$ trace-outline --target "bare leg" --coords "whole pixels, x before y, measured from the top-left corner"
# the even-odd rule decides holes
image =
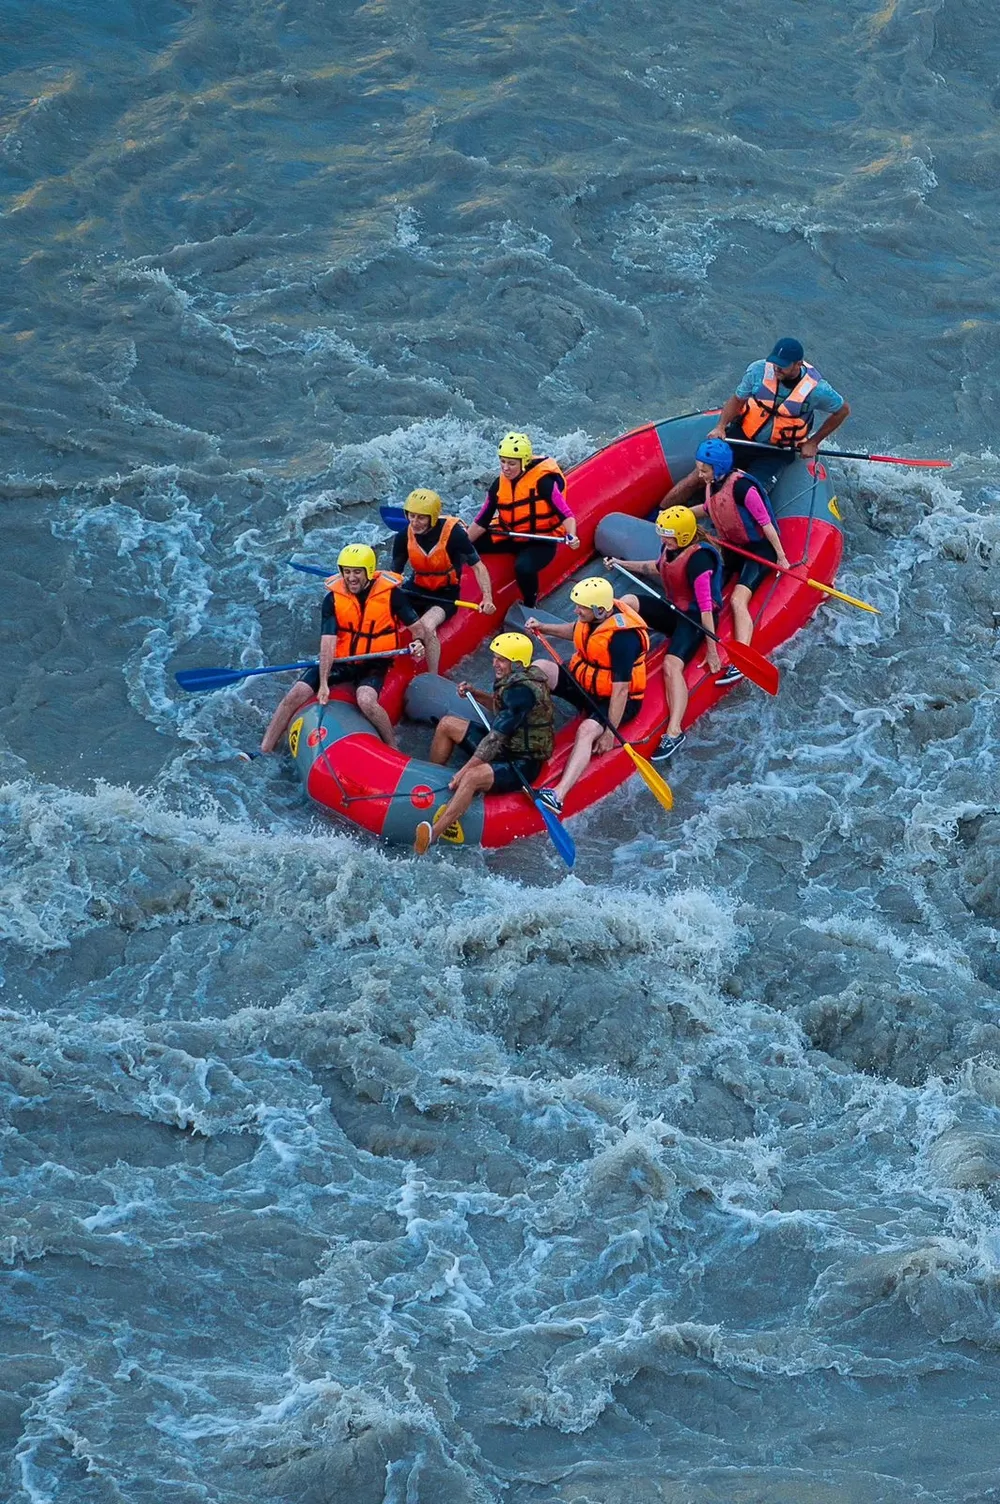
[[[540,658],[533,661],[533,666],[539,668],[544,675],[550,691],[554,691],[558,681],[559,665],[550,658]]]
[[[682,730],[682,720],[688,704],[688,691],[684,675],[684,663],[679,657],[667,654],[663,663],[663,670],[669,714],[666,736],[677,737]]]
[[[299,709],[314,697],[314,692],[308,684],[299,681],[291,687],[279,704],[274,713],[261,741],[260,751],[263,755],[273,752]]]
[[[751,592],[745,585],[736,585],[732,591],[730,601],[733,617],[736,641],[744,645],[749,645],[752,639],[753,631],[753,623],[750,615],[749,604],[751,597]]]
[[[436,629],[445,621],[445,612],[441,607],[431,606],[411,627],[412,635],[423,643],[426,655],[426,671],[433,674],[439,673],[441,647]]]
[[[485,793],[493,786],[494,774],[492,766],[488,764],[480,764],[474,767],[460,770],[452,797],[433,823],[431,841],[436,841],[444,830],[467,811],[477,794]]]
[[[565,769],[556,789],[560,801],[564,801],[569,791],[579,779],[589,764],[592,757],[594,744],[603,734],[605,727],[590,717],[582,721],[577,731],[574,745]]]
[[[398,750],[393,727],[387,714],[379,702],[377,693],[371,685],[362,685],[357,688],[356,695],[358,709],[372,724],[385,744],[393,750]]]
[[[454,750],[464,739],[470,729],[470,722],[454,715],[447,715],[442,717],[435,729],[430,751],[430,762],[443,766],[447,764]]]

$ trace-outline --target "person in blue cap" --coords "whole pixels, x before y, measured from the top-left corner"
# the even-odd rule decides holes
[[[777,342],[766,360],[758,360],[749,365],[735,392],[724,405],[717,422],[706,437],[737,441],[742,439],[796,451],[805,459],[813,459],[822,441],[842,425],[850,413],[849,404],[804,357],[804,350],[800,340],[785,336]],[[812,427],[817,413],[828,415],[814,434]]]

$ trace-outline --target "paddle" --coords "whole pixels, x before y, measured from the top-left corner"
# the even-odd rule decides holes
[[[780,683],[780,671],[758,651],[749,646],[734,641],[723,643],[719,637],[689,615],[673,606],[675,614],[699,629],[705,635],[723,647],[730,661],[744,676],[772,696],[777,695]],[[618,560],[606,559],[605,563],[622,573],[640,589],[654,598],[662,600],[660,593],[627,570]]]
[[[195,669],[177,671],[174,677],[180,687],[189,692],[202,692],[229,686],[249,677],[308,669],[317,667],[316,660],[306,660],[294,663],[250,669],[234,670],[219,668]],[[396,657],[410,653],[411,647],[407,646],[396,650],[338,658],[333,661],[336,666],[351,663]]]
[[[321,577],[328,578],[337,571],[299,563],[293,560],[287,560],[290,567],[304,573]],[[443,603],[442,597],[431,592],[418,590],[405,581],[403,587],[408,595],[429,600],[439,605]],[[471,610],[481,611],[483,603],[467,601],[459,599],[453,600],[449,599],[448,604]]]
[[[777,573],[789,575],[800,583],[804,583],[830,596],[843,601],[865,611],[875,614],[881,614],[878,608],[821,582],[808,578],[803,581],[803,577],[792,569],[788,569],[718,537],[712,537],[711,540],[722,548],[740,555]]]
[[[510,763],[518,777],[524,791],[531,799],[544,821],[551,839],[559,854],[568,867],[572,868],[576,858],[575,843],[554,813],[545,806],[532,786],[521,774],[515,763]],[[491,724],[471,692],[466,692],[463,697],[469,701],[487,731],[492,730]]]
[[[490,529],[489,531],[502,538],[562,544],[569,544],[574,541],[564,534],[539,534],[512,532],[501,529]],[[380,505],[379,512],[384,523],[394,532],[402,532],[407,529],[408,523],[403,509],[387,505]]]
[[[503,540],[536,541],[546,543],[573,545],[578,541],[569,535],[557,534],[536,534],[510,531],[498,528],[490,528],[488,533]]]
[[[929,459],[911,458],[861,452],[844,451],[822,448],[817,453],[817,459],[829,457],[846,458],[915,467],[930,468],[950,468],[952,462],[942,459]],[[735,437],[730,442],[737,445],[778,453],[789,454],[789,448],[785,446],[777,446],[741,438]]]
[[[577,684],[577,689],[586,702],[591,706],[597,719],[602,722],[622,746],[630,758],[646,784],[665,810],[670,811],[673,806],[673,796],[670,787],[648,760],[641,756],[631,744],[623,737],[618,728],[611,726],[605,714],[591,697]],[[561,665],[561,659],[538,627],[532,629],[554,662]]]

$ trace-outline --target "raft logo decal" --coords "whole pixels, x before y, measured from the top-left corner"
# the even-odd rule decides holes
[[[288,742],[290,751],[293,758],[297,757],[299,741],[303,723],[303,718],[299,717],[290,727],[288,733]]]
[[[828,501],[828,509],[833,516],[839,521],[842,521],[842,515],[837,504],[837,497],[835,496]]]
[[[428,808],[434,802],[435,794],[431,788],[425,785],[417,785],[410,791],[410,801],[415,808],[423,810]]]
[[[326,727],[317,727],[310,732],[307,739],[307,747],[314,748],[328,737],[328,731]]]
[[[441,833],[439,839],[457,845],[464,844],[464,832],[460,821],[456,820]],[[446,807],[443,803],[435,812],[432,818],[432,824]]]

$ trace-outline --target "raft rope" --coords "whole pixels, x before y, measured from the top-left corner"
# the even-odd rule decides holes
[[[325,747],[317,760],[317,764],[322,762],[336,785],[345,808],[356,802],[364,802],[374,800],[390,800],[410,798],[411,790],[392,792],[377,792],[355,795],[349,794],[341,781],[329,759],[330,747]],[[443,790],[435,790],[434,793],[443,793]]]

